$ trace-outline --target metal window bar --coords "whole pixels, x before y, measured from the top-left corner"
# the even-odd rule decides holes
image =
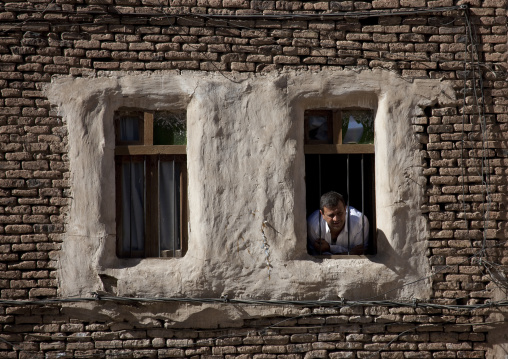
[[[181,168],[181,162],[173,161],[175,181],[174,182],[174,188],[175,198],[174,202],[175,210],[174,214],[175,226],[174,228],[175,234],[173,241],[174,250],[175,256],[180,257],[182,248],[181,245],[181,221],[180,223],[181,215]]]
[[[147,190],[146,186],[147,182],[147,159],[145,155],[143,158],[143,190],[143,222],[144,226],[143,231],[143,237],[141,241],[142,244],[143,242],[143,251],[145,251],[147,247],[146,243],[144,243],[146,239],[146,235],[145,233],[146,229],[147,213]]]
[[[161,257],[161,231],[160,227],[161,219],[161,209],[160,202],[158,199],[157,204],[157,217],[158,215],[157,222],[158,226],[157,235],[158,238],[157,243],[157,249],[158,257]],[[160,156],[157,156],[157,175],[158,179],[157,184],[158,182],[156,198],[159,199],[161,190],[160,191],[161,185],[161,165]]]
[[[364,197],[365,193],[364,188],[364,156],[365,155],[361,154],[361,189],[362,199],[361,197],[362,203],[362,211],[361,209],[362,217],[362,238],[363,250],[365,250],[366,245],[365,241],[364,226]]]
[[[351,155],[347,154],[347,213],[346,211],[347,219],[347,227],[348,231],[347,233],[348,237],[347,244],[347,253],[349,256],[350,252],[350,156]]]
[[[173,222],[173,236],[170,242],[171,244],[171,248],[173,256],[174,258],[176,255],[176,250],[175,241],[176,241],[178,237],[177,230],[177,224],[178,220],[177,216],[176,199],[177,188],[176,183],[177,178],[176,173],[175,160],[173,160],[172,163],[173,185],[173,190],[174,195],[172,203],[173,211],[172,210]]]
[[[128,234],[128,243],[129,257],[133,256],[132,255],[132,249],[133,245],[132,240],[132,235],[134,223],[131,219],[133,215],[133,207],[132,202],[133,204],[132,177],[133,177],[132,170],[133,172],[132,160],[129,160],[128,165],[128,178],[124,180],[127,185],[128,183],[128,189],[129,203],[130,201],[129,208],[128,219],[123,218],[124,221],[127,220],[129,221],[129,229],[128,233],[123,233],[124,238]],[[125,238],[122,240],[125,241]]]
[[[321,173],[321,154],[318,154],[318,172],[319,180],[318,178],[319,188],[319,195],[321,198],[322,194],[322,190],[321,185],[322,185],[321,180],[322,182]],[[319,220],[319,240],[321,241],[322,236],[321,235],[321,214],[318,216]],[[320,255],[322,254],[321,247],[320,245],[319,253]]]
[[[322,185],[321,167],[321,154],[318,154],[318,169],[319,181],[318,179],[319,187],[319,196],[323,195],[322,190],[321,184]]]

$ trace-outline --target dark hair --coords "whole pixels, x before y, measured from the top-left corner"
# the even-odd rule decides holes
[[[341,201],[345,207],[346,203],[344,197],[340,194],[336,192],[332,191],[331,191],[322,195],[320,199],[320,210],[323,211],[325,207],[330,208],[338,206]]]

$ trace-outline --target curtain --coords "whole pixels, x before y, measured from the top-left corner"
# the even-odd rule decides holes
[[[122,163],[122,245],[122,251],[126,252],[137,251],[144,251],[144,162],[132,162]]]
[[[160,250],[168,250],[174,251],[180,249],[179,226],[179,205],[180,199],[179,192],[180,164],[174,161],[159,161],[159,238]]]

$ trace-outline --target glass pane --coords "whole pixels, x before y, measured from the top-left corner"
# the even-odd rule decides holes
[[[345,144],[374,144],[374,122],[373,111],[369,110],[342,110],[342,142]]]
[[[154,113],[154,120],[153,137],[154,145],[186,145],[186,113],[175,113],[164,111]]]
[[[159,240],[161,256],[166,257],[171,257],[175,256],[175,251],[180,250],[180,171],[180,164],[174,161],[159,161]],[[165,254],[163,251],[167,251]]]
[[[135,251],[144,251],[144,166],[143,162],[128,162],[122,164],[122,234],[122,250],[126,252]]]
[[[329,137],[328,134],[330,129],[328,127],[328,120],[327,116],[323,115],[311,115],[308,117],[309,125],[309,140],[327,141]]]
[[[120,141],[140,141],[139,124],[139,118],[137,117],[127,116],[120,119]]]

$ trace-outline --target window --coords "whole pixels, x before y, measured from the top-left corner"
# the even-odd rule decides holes
[[[367,243],[365,245],[365,254],[376,254],[375,231],[375,226],[374,149],[374,113],[371,109],[351,108],[337,110],[323,109],[306,110],[304,116],[306,192],[307,216],[318,209],[321,195],[329,191],[335,191],[340,193],[344,196],[347,205],[355,208],[363,213],[370,223]]]
[[[117,242],[117,256],[122,257],[181,257],[186,253],[187,229],[186,130],[186,113],[161,111],[157,112],[147,112],[126,109],[115,112],[116,147],[115,152]]]

